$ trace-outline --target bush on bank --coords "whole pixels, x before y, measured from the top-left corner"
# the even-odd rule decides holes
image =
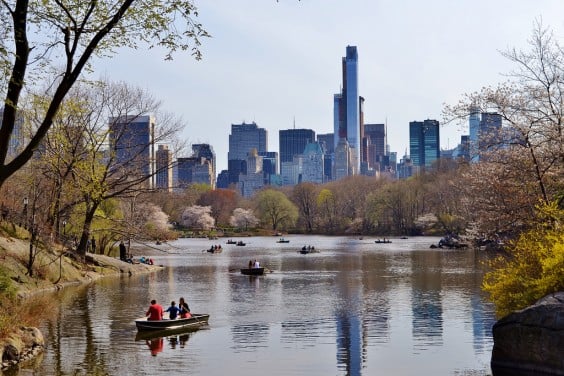
[[[533,304],[539,299],[548,294],[564,290],[564,210],[554,203],[540,207],[539,212],[543,220],[532,229],[523,233],[507,248],[508,254],[499,256],[491,262],[492,270],[485,275],[483,286],[484,290],[489,293],[496,308],[496,314],[500,317]]]

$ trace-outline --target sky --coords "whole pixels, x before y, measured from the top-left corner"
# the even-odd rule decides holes
[[[359,61],[359,94],[365,98],[365,123],[387,123],[389,146],[401,158],[408,151],[409,121],[435,119],[443,123],[442,111],[445,105],[457,103],[463,95],[502,82],[514,66],[500,53],[514,47],[525,51],[536,20],[551,28],[559,41],[564,40],[564,1],[559,0],[208,0],[194,0],[199,12],[198,20],[213,37],[204,39],[201,48],[203,59],[197,62],[188,52],[177,53],[173,61],[163,61],[164,51],[143,49],[119,51],[112,59],[95,62],[95,72],[116,81],[124,81],[146,89],[162,102],[162,109],[179,116],[186,126],[180,137],[189,143],[209,143],[216,152],[218,172],[227,168],[228,140],[232,124],[256,122],[258,126],[268,130],[268,151],[279,151],[278,130],[297,128],[313,129],[318,134],[333,132],[333,95],[340,92],[342,84],[341,60],[348,45],[357,46]],[[441,149],[454,148],[468,131],[465,124],[445,124],[440,127]]]

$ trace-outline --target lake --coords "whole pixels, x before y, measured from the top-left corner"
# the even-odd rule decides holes
[[[226,244],[227,240],[183,239],[157,246],[161,251],[152,259],[166,267],[161,271],[150,275],[109,277],[87,286],[66,289],[57,296],[62,308],[57,320],[46,322],[42,328],[48,347],[36,364],[20,370],[13,375],[167,375],[182,372],[192,375],[454,375],[490,375],[490,359],[493,342],[490,330],[494,322],[493,307],[486,300],[480,288],[483,273],[482,256],[473,250],[429,249],[440,240],[432,237],[392,238],[391,244],[375,244],[376,238],[337,237],[289,235],[290,243],[277,243],[278,237],[248,237],[244,247]],[[177,301],[182,296],[186,298],[193,313],[210,313],[209,326],[194,332],[147,340],[136,338],[135,318],[143,316],[153,298],[166,308],[172,300]],[[273,272],[259,277],[241,275],[240,270],[256,259]],[[312,245],[320,252],[303,255],[297,252],[303,245]],[[224,252],[213,254],[202,251],[214,244],[221,244]]]

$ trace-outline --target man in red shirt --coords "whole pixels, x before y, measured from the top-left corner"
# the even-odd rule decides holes
[[[161,320],[163,319],[164,311],[163,307],[161,305],[157,304],[156,300],[151,300],[151,304],[147,312],[146,311],[146,316],[148,316],[148,320]]]

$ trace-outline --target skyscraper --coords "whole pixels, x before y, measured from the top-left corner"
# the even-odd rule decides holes
[[[156,183],[155,187],[162,190],[167,191],[172,191],[173,182],[173,174],[172,155],[167,145],[158,145],[155,158],[156,164]]]
[[[211,186],[213,189],[216,185],[216,156],[212,146],[208,144],[192,144],[193,157],[204,158],[210,162],[212,169],[212,177]]]
[[[356,174],[360,171],[361,153],[361,126],[362,117],[361,115],[363,99],[359,96],[358,83],[358,54],[356,46],[347,46],[346,51],[346,56],[342,58],[342,64],[343,86],[340,94],[334,94],[334,145],[336,149],[340,139],[344,138],[347,140],[350,151],[350,168],[351,174]]]
[[[228,160],[246,160],[248,154],[252,149],[256,149],[258,153],[267,151],[267,130],[263,128],[259,128],[255,122],[249,124],[244,122],[241,124],[232,124],[231,129],[231,133],[229,136],[229,143]]]
[[[228,169],[229,183],[238,183],[239,174],[246,173],[246,165],[248,153],[254,148],[259,153],[263,153],[267,151],[267,131],[263,128],[259,128],[255,122],[249,124],[244,122],[241,124],[232,124],[231,129],[231,133],[229,136]]]
[[[439,122],[436,120],[428,120],[421,122],[416,121],[410,122],[410,159],[414,165],[424,168],[430,168],[434,162],[440,157],[440,149]]]
[[[110,143],[111,149],[115,154],[115,165],[123,169],[125,173],[139,177],[146,176],[149,188],[155,187],[154,181],[155,161],[154,162],[155,152],[154,148],[155,120],[153,115],[143,116],[138,116],[128,115],[125,116],[110,118]]]
[[[298,155],[302,155],[307,144],[315,141],[315,132],[310,129],[289,129],[287,130],[279,130],[280,171],[283,184],[290,185],[298,183],[295,164],[294,157]]]

